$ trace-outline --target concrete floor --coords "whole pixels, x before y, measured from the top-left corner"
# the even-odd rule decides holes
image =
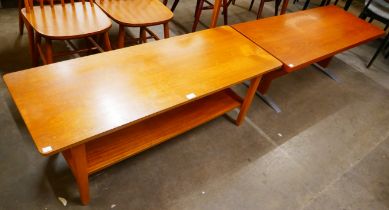
[[[256,97],[244,124],[238,128],[224,116],[94,175],[90,179],[91,202],[89,206],[80,205],[78,191],[73,177],[61,156],[46,158],[38,153],[1,79],[0,84],[0,210],[19,209],[199,209],[207,210],[230,209],[280,210],[291,209],[311,210],[320,209],[343,209],[380,210],[389,209],[389,60],[380,55],[370,70],[365,68],[365,64],[369,59],[380,41],[374,41],[336,56],[329,67],[337,74],[341,81],[337,83],[310,67],[281,78],[275,81],[269,93],[280,105],[284,112],[277,114]],[[26,36],[19,37],[17,30],[17,11],[13,9],[0,9],[0,74],[30,67]],[[180,3],[171,26],[172,35],[187,33],[191,27],[195,1],[186,0]],[[237,5],[230,8],[230,22],[235,23],[255,19],[255,13],[247,11],[249,0],[237,0]],[[272,15],[272,3],[266,3],[264,16]],[[64,197],[69,202],[65,208],[56,197]],[[205,11],[203,21],[208,25],[210,13]],[[301,4],[289,6],[289,11],[298,10]],[[112,29],[112,40],[116,40],[117,26]],[[240,85],[233,88],[243,94],[245,87]],[[228,115],[236,116],[234,111]]]

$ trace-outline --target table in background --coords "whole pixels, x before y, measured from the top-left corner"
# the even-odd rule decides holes
[[[145,44],[57,63],[5,75],[4,80],[21,114],[39,152],[45,156],[53,155],[62,152],[77,181],[82,203],[87,204],[89,200],[89,175],[215,118],[235,108],[241,108],[236,122],[239,126],[247,112],[259,83],[262,74],[281,67],[279,61],[229,26],[225,26]],[[250,79],[251,86],[243,100],[228,87]]]
[[[336,77],[326,68],[334,55],[341,52],[384,35],[384,31],[377,27],[360,19],[338,7],[334,6],[326,6],[317,8],[259,20],[233,25],[232,27],[247,37],[278,59],[283,63],[283,68],[269,73],[264,76],[258,88],[259,94],[265,102],[278,112],[280,112],[279,108],[269,96],[265,95],[273,79],[303,68],[313,64],[318,63],[317,67],[323,72],[332,78],[336,80]]]

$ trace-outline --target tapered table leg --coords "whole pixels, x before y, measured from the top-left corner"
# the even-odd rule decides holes
[[[82,204],[87,205],[90,201],[89,189],[88,172],[88,168],[86,156],[86,151],[85,146],[86,145],[82,144],[64,151],[62,153],[72,171],[77,183],[79,190]]]
[[[262,76],[258,76],[258,77],[253,78],[250,83],[249,89],[247,91],[245,98],[241,107],[240,110],[239,114],[236,121],[236,124],[239,125],[243,122],[244,118],[246,115],[254,97],[256,91],[260,82]]]

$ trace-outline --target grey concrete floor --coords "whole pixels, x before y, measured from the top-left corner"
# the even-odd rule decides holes
[[[256,97],[243,126],[237,127],[225,117],[221,117],[90,177],[91,202],[89,206],[81,206],[74,178],[61,156],[45,158],[37,152],[2,80],[0,80],[0,209],[120,209],[253,209],[257,210],[284,209],[312,210],[317,209],[343,209],[380,210],[389,209],[389,62],[380,55],[372,67],[366,70],[365,65],[379,44],[379,40],[358,47],[336,56],[329,67],[340,77],[340,82],[335,82],[317,71],[312,67],[290,74],[275,81],[269,93],[280,105],[284,112],[277,114]],[[0,74],[30,67],[26,36],[18,37],[16,9],[0,9]],[[171,26],[172,36],[189,32],[193,19],[195,1],[184,0],[180,3]],[[230,24],[255,19],[255,12],[248,12],[249,0],[237,0],[237,5],[230,8]],[[272,3],[266,3],[264,17],[272,15]],[[209,24],[210,12],[205,12],[202,18],[205,24]],[[242,84],[233,88],[242,95],[246,90]],[[289,12],[298,10],[303,4],[289,5]],[[69,202],[65,208],[56,197],[64,197]],[[111,40],[115,40],[117,29],[114,25]],[[353,5],[352,12],[358,13],[358,5]],[[161,34],[161,28],[153,28]],[[229,116],[237,115],[234,110]]]

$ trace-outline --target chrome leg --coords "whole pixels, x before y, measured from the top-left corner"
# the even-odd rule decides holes
[[[326,75],[337,82],[341,82],[340,81],[335,74],[331,72],[331,70],[327,68],[323,68],[323,67],[316,63],[314,63],[313,66],[315,66],[318,70]]]

